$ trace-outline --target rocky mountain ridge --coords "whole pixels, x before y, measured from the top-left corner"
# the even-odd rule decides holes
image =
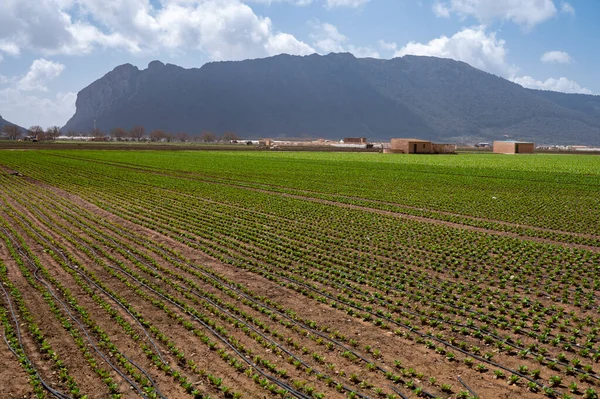
[[[144,71],[130,64],[121,65],[79,92],[74,115],[62,130],[90,131],[95,119],[98,128],[107,131],[115,127],[130,128],[135,125],[143,125],[148,132],[157,129],[194,134],[207,130],[219,134],[231,130],[243,137],[301,137],[338,139],[350,136],[365,136],[372,140],[387,140],[391,137],[412,137],[451,142],[472,142],[508,138],[551,144],[600,144],[600,96],[546,92],[527,89],[499,77],[486,73],[461,62],[431,57],[406,56],[389,60],[356,58],[346,53],[326,55],[295,56],[285,55],[253,60],[208,63],[199,68],[187,69],[153,60]]]

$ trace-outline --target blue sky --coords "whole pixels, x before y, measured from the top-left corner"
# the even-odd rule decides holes
[[[284,53],[299,55],[347,51],[359,57],[391,58],[410,54],[435,56],[462,60],[478,68],[531,88],[600,95],[600,23],[600,2],[593,0],[572,1],[552,0],[1,0],[0,5],[0,114],[6,119],[26,127],[37,124],[44,126],[63,125],[74,112],[77,92],[118,65],[128,62],[142,69],[153,59],[188,67],[198,67],[213,60],[234,60],[263,57]]]

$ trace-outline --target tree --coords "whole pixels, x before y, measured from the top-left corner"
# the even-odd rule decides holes
[[[46,129],[46,138],[49,139],[55,140],[56,139],[60,136],[60,128],[57,126],[51,126]]]
[[[22,133],[20,128],[15,125],[7,124],[2,127],[2,131],[6,137],[7,138],[11,140],[16,140],[20,137]]]
[[[207,131],[203,131],[200,137],[203,142],[208,143],[216,141],[216,136],[211,132]]]
[[[98,129],[93,129],[92,133],[92,137],[95,138],[102,138],[106,137],[106,135],[102,130]]]
[[[117,140],[118,141],[122,141],[127,135],[127,131],[122,128],[112,128],[110,132],[111,137]]]
[[[145,128],[142,126],[137,125],[132,128],[129,133],[129,136],[133,139],[137,141],[141,140],[144,136],[145,132]]]
[[[181,142],[185,142],[189,140],[189,136],[188,133],[184,132],[177,132],[175,136],[177,140]]]
[[[73,137],[78,136],[77,132],[74,131],[74,130],[70,130],[67,132],[67,136],[69,137]]]
[[[43,140],[44,138],[44,131],[42,127],[38,125],[34,125],[29,128],[30,135],[34,137],[37,140]]]
[[[222,137],[222,141],[227,142],[236,141],[240,139],[234,132],[225,132]]]
[[[150,140],[154,142],[155,141],[160,141],[166,138],[166,133],[162,130],[155,130],[150,133]]]

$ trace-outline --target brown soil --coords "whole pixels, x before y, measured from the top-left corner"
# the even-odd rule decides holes
[[[463,389],[456,379],[460,376],[481,398],[535,398],[541,395],[528,392],[523,381],[516,386],[510,386],[505,379],[495,379],[491,371],[480,373],[463,363],[464,356],[457,353],[457,361],[452,362],[415,341],[413,333],[408,339],[349,315],[344,311],[302,296],[297,292],[257,274],[219,261],[172,238],[119,217],[73,194],[30,180],[48,201],[66,200],[74,207],[90,212],[89,222],[98,234],[104,234],[114,238],[116,248],[98,243],[97,255],[105,259],[110,256],[133,270],[146,280],[183,303],[201,312],[206,312],[203,302],[175,289],[169,281],[164,281],[143,270],[129,256],[119,253],[118,248],[127,248],[144,253],[158,265],[159,276],[165,276],[183,287],[187,282],[163,272],[162,268],[175,270],[174,265],[125,236],[120,236],[90,218],[94,216],[143,238],[149,244],[161,243],[178,252],[187,259],[208,268],[215,273],[242,284],[256,295],[262,295],[298,316],[297,320],[312,320],[320,327],[357,341],[355,351],[384,369],[398,373],[394,368],[395,359],[423,374],[422,380],[405,376],[436,396],[456,397],[442,393],[440,384],[451,384],[455,394]],[[66,234],[56,226],[48,225],[26,206],[9,199],[10,204],[72,254],[74,259],[105,283],[186,354],[186,360],[194,360],[200,368],[223,378],[223,384],[243,393],[246,398],[274,397],[246,376],[233,370],[216,352],[211,350],[181,324],[190,318],[173,304],[166,303],[171,317],[111,274],[65,238]],[[123,331],[77,284],[68,272],[62,269],[34,239],[18,228],[21,235],[54,277],[67,287],[118,348],[147,370],[167,397],[185,397],[186,393],[172,378],[156,368],[143,353],[139,344]],[[368,396],[375,397],[374,392],[350,382],[348,375],[355,374],[390,393],[389,383],[381,372],[367,371],[364,364],[347,360],[337,348],[329,352],[302,333],[277,324],[273,326],[284,335],[279,337],[265,330],[263,334],[320,371]],[[49,331],[48,338],[68,365],[77,381],[99,397],[105,396],[106,388],[91,370],[70,338],[47,308],[37,292],[29,288],[7,253],[0,245],[0,259],[11,266],[9,277],[21,289],[30,308],[38,310],[35,315],[44,331]],[[293,367],[286,359],[265,348],[235,325],[219,319],[213,314],[215,321],[252,352],[287,371],[290,377],[287,382],[304,380],[330,397],[343,397],[315,376]],[[260,323],[273,324],[266,315],[213,287],[192,273],[178,269],[177,274],[243,311]],[[289,194],[277,194],[295,198],[348,208],[482,232],[487,234],[512,235],[498,232],[367,208]],[[169,348],[157,341],[166,359],[204,391],[219,397],[219,391],[210,386],[207,379],[194,374],[186,363],[179,364],[173,355],[167,354]],[[506,367],[514,370],[526,364],[530,370],[538,367],[531,357],[524,359],[495,352],[494,360]],[[68,220],[69,211],[65,206],[61,212],[48,208],[57,221],[69,225],[73,236],[94,240],[89,232]],[[469,346],[481,344],[474,338],[445,330],[444,335],[468,342]],[[161,298],[129,277],[128,282],[154,300]],[[312,359],[311,353],[323,353],[331,370]],[[134,326],[137,333],[143,336],[143,332],[128,314],[119,308],[119,314]],[[335,293],[335,289],[326,284],[314,283],[320,290]],[[287,337],[306,349],[306,354],[288,344]],[[379,359],[366,349],[367,344],[383,354]],[[542,380],[546,382],[551,374],[545,367],[542,371]],[[12,367],[15,381],[19,381],[20,368]],[[406,387],[397,387],[410,397],[416,397]],[[43,373],[52,379],[52,371],[47,368]],[[431,375],[437,377],[434,385],[427,380]],[[12,220],[6,213],[0,213],[1,219]],[[495,351],[494,347],[482,347],[482,351]],[[564,385],[575,378],[563,378]],[[0,382],[8,376],[0,372]],[[563,247],[567,244],[550,242]],[[208,331],[196,325],[197,330]]]

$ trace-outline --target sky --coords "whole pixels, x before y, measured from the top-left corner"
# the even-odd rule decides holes
[[[600,95],[600,0],[381,0],[1,0],[0,5],[0,116],[23,127],[63,125],[74,114],[77,92],[119,65],[129,63],[145,70],[149,62],[156,59],[188,68],[197,67],[212,61],[267,57],[283,53],[305,55],[314,53],[349,52],[356,56],[389,59],[409,54],[433,56],[456,59],[529,88]]]

